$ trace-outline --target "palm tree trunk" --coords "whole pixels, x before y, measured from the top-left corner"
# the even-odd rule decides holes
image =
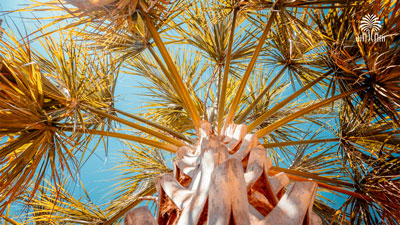
[[[195,225],[200,224],[231,225],[269,224],[282,225],[322,224],[321,220],[312,210],[313,203],[317,187],[316,183],[308,181],[292,182],[285,173],[279,173],[273,176],[268,176],[268,171],[272,166],[271,160],[267,158],[265,149],[260,143],[256,135],[247,133],[247,125],[233,125],[227,128],[223,136],[217,136],[210,123],[203,121],[200,124],[200,137],[196,146],[184,146],[179,148],[177,152],[177,158],[174,162],[174,174],[162,174],[156,181],[158,196],[158,207],[157,218],[153,217],[147,207],[136,208],[127,213],[125,220],[125,225],[162,224]]]

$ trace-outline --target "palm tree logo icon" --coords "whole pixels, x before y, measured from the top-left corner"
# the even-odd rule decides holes
[[[372,14],[368,14],[364,16],[361,21],[360,28],[363,32],[373,34],[371,33],[377,32],[379,31],[381,27],[380,22],[378,19],[378,17]]]

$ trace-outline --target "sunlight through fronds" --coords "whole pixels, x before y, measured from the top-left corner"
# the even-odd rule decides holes
[[[237,160],[240,170],[228,180],[249,178],[252,169],[265,167],[263,179],[285,175],[289,191],[297,182],[308,182],[314,189],[306,220],[319,218],[323,224],[396,224],[400,219],[399,160],[400,138],[400,43],[400,1],[298,0],[231,0],[215,1],[115,0],[69,0],[42,2],[34,0],[34,4],[19,11],[33,13],[55,11],[58,15],[46,17],[49,21],[30,36],[20,39],[3,29],[0,49],[0,205],[5,213],[2,219],[13,225],[22,221],[10,216],[8,205],[13,205],[17,199],[28,207],[27,223],[70,224],[86,223],[109,225],[122,222],[122,217],[143,201],[158,208],[158,221],[172,224],[183,218],[193,219],[195,224],[204,222],[216,214],[206,210],[218,202],[197,185],[211,186],[203,180],[202,167],[222,169],[218,163]],[[96,206],[90,201],[75,197],[64,181],[66,176],[73,177],[101,143],[107,151],[106,138],[122,139],[129,149],[121,151],[120,163],[115,169],[121,171],[107,205]],[[269,197],[260,192],[272,189],[255,187],[250,182],[243,187],[245,197],[259,217],[267,218],[280,200],[286,187]],[[135,104],[132,111],[114,105],[120,69],[138,79],[132,85],[140,99],[129,100]],[[372,30],[385,39],[376,42],[358,40],[365,27],[360,27],[364,16],[373,14],[381,28]],[[172,201],[181,190],[187,191],[189,201],[204,195],[202,204],[188,212],[185,204]],[[203,150],[218,149],[220,158],[208,167]],[[173,181],[176,188],[168,197],[161,186],[164,176]],[[41,45],[41,51],[31,48],[32,40]],[[237,222],[235,213],[230,213],[228,220]],[[269,204],[269,211],[255,203]],[[198,220],[190,215],[200,209]],[[265,157],[249,156],[255,152]],[[218,175],[212,182],[217,185]]]

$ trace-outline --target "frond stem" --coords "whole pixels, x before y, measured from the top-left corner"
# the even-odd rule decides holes
[[[354,188],[354,185],[350,183],[343,181],[326,177],[320,176],[312,173],[300,171],[297,170],[284,168],[272,166],[270,169],[271,170],[280,172],[284,172],[284,173],[311,179],[318,181],[323,181],[327,182],[331,184],[344,186],[350,188]]]
[[[287,175],[289,179],[297,181],[312,181],[318,184],[319,187],[323,188],[337,192],[345,194],[351,196],[361,199],[369,201],[373,201],[371,198],[365,195],[351,191],[347,190],[337,187],[318,181],[308,177],[306,178],[287,173],[286,175]],[[276,167],[271,167],[269,171],[268,169],[268,173],[271,175],[274,175],[280,173],[283,168],[276,169],[278,168]]]
[[[123,115],[128,117],[146,124],[161,130],[166,132],[177,138],[179,138],[191,144],[195,143],[183,134],[169,128],[161,125],[157,123],[150,121],[135,115],[121,110],[119,109],[113,108],[114,111],[119,113]]]
[[[172,76],[172,82],[176,82],[177,87],[176,91],[180,94],[184,102],[185,107],[190,115],[192,119],[195,128],[198,130],[200,125],[200,116],[197,110],[186,86],[183,82],[182,78],[179,73],[166,48],[149,15],[145,11],[141,5],[142,15],[148,29],[152,36],[154,41],[162,56]],[[144,2],[140,1],[140,5]]]
[[[270,116],[272,115],[280,109],[282,108],[294,99],[319,82],[332,72],[333,71],[328,71],[328,72],[311,82],[294,93],[282,101],[277,104],[272,108],[259,117],[248,126],[248,132],[252,131],[253,130],[263,122]]]
[[[261,37],[260,36],[259,42],[256,48],[243,76],[239,87],[234,98],[228,114],[224,125],[226,127],[228,127],[231,122],[232,122],[238,107],[241,98],[248,80],[261,50],[268,34],[273,23],[276,17],[277,11],[273,10],[264,30]]]
[[[76,129],[72,128],[65,128],[62,130],[66,131],[75,132],[85,134],[89,134],[105,136],[118,138],[132,141],[158,148],[165,150],[172,153],[176,153],[178,147],[173,145],[156,141],[132,135],[125,134],[114,132],[98,130],[89,129],[77,128]]]
[[[156,61],[160,67],[162,71],[168,80],[175,90],[179,93],[180,90],[179,89],[174,81],[174,80],[171,76],[170,72],[168,70],[165,66],[164,64],[159,57],[155,52],[152,46],[151,45],[148,49],[153,57]],[[180,93],[179,95],[181,95]]]
[[[280,71],[273,79],[268,85],[257,97],[252,104],[247,107],[247,108],[235,122],[238,124],[240,124],[245,120],[248,115],[254,108],[258,103],[264,96],[272,87],[282,76],[283,75],[286,68],[287,68],[286,64]]]
[[[292,114],[277,121],[260,130],[255,133],[259,138],[262,137],[280,127],[298,118],[319,108],[337,100],[344,98],[350,95],[363,90],[367,88],[364,86],[340,94],[324,100],[315,104],[309,106]]]
[[[330,142],[340,141],[340,138],[331,138],[329,139],[314,139],[310,140],[292,141],[283,142],[271,143],[267,143],[263,145],[265,148],[269,148],[280,147],[296,145],[311,144],[323,143]]]
[[[95,113],[99,115],[123,124],[146,133],[153,136],[161,139],[167,142],[175,145],[179,147],[186,145],[181,141],[176,139],[149,128],[142,126],[119,117],[90,107],[86,107],[86,108]]]
[[[221,88],[221,92],[219,97],[218,112],[218,134],[222,133],[221,132],[223,118],[225,110],[225,102],[227,85],[229,73],[230,64],[231,60],[232,48],[234,37],[234,33],[236,24],[238,9],[235,7],[233,11],[233,18],[230,33],[228,45],[227,54],[225,58],[226,59],[224,69],[223,80]]]

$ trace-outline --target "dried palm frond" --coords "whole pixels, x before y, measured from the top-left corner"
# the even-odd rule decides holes
[[[328,8],[349,7],[355,5],[359,2],[363,2],[360,0],[353,1],[345,0],[290,0],[280,0],[276,1],[262,0],[247,0],[240,3],[250,10],[260,10],[268,8],[275,6],[278,8],[285,8],[283,7],[292,8],[323,8],[321,9]]]
[[[114,52],[118,51],[122,61],[129,57],[134,56],[149,47],[151,38],[146,23],[142,18],[143,14],[149,16],[159,32],[163,32],[168,29],[162,28],[187,7],[181,0],[173,1],[158,0],[154,1],[124,0],[107,0],[103,1],[95,0],[68,0],[43,2],[32,0],[33,4],[25,8],[18,10],[24,12],[53,12],[57,13],[51,17],[53,21],[40,28],[36,32],[41,32],[43,36],[51,34],[55,32],[79,28],[80,30],[75,32],[74,35],[84,41],[87,41],[89,46]],[[44,20],[49,19],[48,17],[38,18]],[[56,29],[54,25],[60,25]],[[50,32],[44,31],[49,28]],[[68,25],[63,25],[65,21]]]
[[[109,215],[114,215],[120,212],[122,208],[126,207],[143,197],[143,192],[150,188],[154,188],[154,180],[162,174],[171,172],[172,170],[167,166],[169,156],[165,156],[162,152],[156,149],[148,151],[148,147],[138,146],[127,143],[128,148],[130,149],[122,151],[124,158],[120,165],[116,166],[114,169],[120,171],[121,175],[115,180],[119,180],[114,186],[113,195],[111,196],[113,200],[108,205],[106,209]]]
[[[340,124],[340,134],[341,138],[339,150],[342,158],[343,170],[351,179],[357,192],[369,197],[369,199],[360,199],[348,198],[342,207],[345,213],[349,208],[354,212],[349,215],[351,223],[357,223],[364,221],[369,224],[377,224],[383,221],[387,224],[395,224],[394,221],[399,221],[398,208],[400,199],[399,192],[398,170],[400,165],[396,156],[399,152],[400,140],[398,129],[393,129],[394,125],[393,122],[388,122],[377,117],[372,120],[376,121],[372,123],[366,122],[370,119],[368,112],[363,113],[360,117],[359,113],[354,113],[349,106],[345,106],[342,110]],[[356,107],[355,112],[359,111]],[[369,202],[372,198],[373,203]]]
[[[369,118],[369,114],[364,112],[363,116],[353,112],[349,106],[344,106],[340,114],[340,120],[339,122],[341,142],[342,152],[352,153],[356,148],[357,152],[364,152],[364,154],[369,154],[367,158],[373,157],[373,158],[377,159],[382,155],[394,153],[398,151],[400,144],[400,135],[398,129],[392,129],[396,126],[391,122],[387,122],[376,117],[372,123],[367,122]],[[357,107],[355,111],[360,111]]]
[[[352,0],[354,1],[346,0],[283,0],[278,0],[274,1],[270,0],[246,0],[242,1],[234,0],[222,0],[214,2],[214,10],[220,10],[227,11],[224,13],[229,13],[235,9],[239,10],[251,16],[256,15],[261,11],[274,8],[278,10],[285,9],[303,9],[307,10],[314,9],[324,9],[341,8],[341,9],[353,7],[360,5],[366,1],[360,0]]]
[[[176,28],[177,34],[173,36],[176,39],[182,39],[183,42],[193,46],[201,50],[205,57],[212,61],[220,66],[224,65],[228,46],[229,32],[232,28],[233,20],[231,16],[224,16],[220,11],[204,11],[205,5],[195,6],[181,15],[182,18],[186,23]],[[250,58],[256,46],[256,39],[253,38],[260,34],[260,30],[249,24],[244,24],[244,19],[239,17],[236,21],[235,26],[239,28],[236,32],[231,55],[231,62],[233,65],[238,64],[242,64]]]
[[[113,102],[114,77],[109,75],[117,70],[112,66],[107,68],[106,61],[97,65],[90,66],[93,61],[89,58],[79,57],[81,52],[77,46],[67,41],[63,43],[67,46],[68,51],[63,51],[62,47],[56,45],[53,39],[47,39],[48,47],[54,50],[51,55],[53,60],[46,61],[31,50],[27,40],[22,43],[18,42],[12,34],[7,34],[8,42],[2,40],[0,50],[1,69],[0,78],[0,134],[2,138],[0,157],[2,165],[0,172],[2,193],[0,200],[2,208],[16,198],[29,186],[31,180],[36,180],[31,193],[35,192],[46,173],[50,173],[52,182],[60,184],[64,172],[72,174],[79,168],[80,161],[76,156],[85,155],[91,136],[84,136],[75,130],[82,128],[90,128],[100,130],[107,128],[107,120],[83,110],[85,106],[98,107],[109,107]],[[102,76],[100,72],[107,73]]]
[[[114,57],[119,59],[119,62],[122,62],[128,58],[134,57],[146,49],[151,45],[151,37],[147,30],[143,27],[138,27],[138,31],[135,33],[130,32],[129,29],[128,24],[124,24],[120,30],[114,30],[113,32],[109,32],[109,27],[103,24],[95,27],[94,29],[81,30],[74,32],[74,36],[79,37],[78,40],[82,40],[85,45],[90,48],[99,51],[115,54]],[[144,24],[142,22],[137,25],[143,26]]]
[[[67,0],[43,2],[32,0],[33,4],[21,10],[26,11],[57,11],[67,13],[67,14],[55,16],[54,21],[46,26],[47,27],[61,21],[73,18],[78,20],[63,28],[66,28],[76,27],[88,23],[94,25],[107,25],[110,30],[106,32],[125,29],[128,24],[128,30],[134,34],[143,30],[139,28],[143,26],[140,14],[145,13],[149,15],[157,24],[162,25],[163,21],[171,18],[176,12],[182,9],[181,1],[166,1],[162,0],[150,1],[128,0],[107,0],[103,1],[95,0]]]
[[[148,82],[143,84],[143,88],[147,89],[150,92],[144,95],[152,99],[157,99],[157,102],[152,102],[151,104],[143,106],[149,110],[144,116],[147,117],[153,121],[160,121],[160,124],[180,132],[184,132],[193,129],[190,119],[189,114],[184,110],[185,106],[183,100],[174,90],[173,84],[172,84],[166,80],[162,70],[150,56],[143,55],[133,59],[129,60],[127,65],[130,70],[128,73],[144,77]],[[196,101],[196,105],[198,113],[203,115],[203,103],[198,96],[199,88],[203,93],[205,85],[202,81],[202,77],[208,66],[202,62],[200,56],[184,53],[182,58],[177,55],[175,61],[184,77],[183,77],[190,93]]]
[[[44,185],[40,186],[34,198],[30,200],[29,197],[33,193],[29,194],[23,201],[28,202],[30,209],[26,216],[31,220],[25,221],[26,225],[32,223],[43,225],[76,224],[87,224],[100,225],[107,220],[107,215],[99,207],[95,205],[88,199],[81,199],[83,198],[76,199],[67,188],[68,181],[64,181],[60,186],[55,186],[47,181],[43,181]]]
[[[266,188],[252,187],[236,179],[251,176],[261,166],[266,169],[263,184],[267,184],[268,176],[283,172],[294,181],[313,181],[312,192],[307,200],[308,214],[299,221],[319,218],[311,213],[311,203],[318,184],[320,189],[329,189],[330,193],[319,192],[315,206],[325,223],[356,223],[375,224],[381,221],[394,224],[398,219],[399,190],[398,173],[399,133],[395,125],[399,121],[398,41],[399,1],[320,1],[308,0],[189,2],[190,7],[181,7],[183,2],[117,0],[97,1],[64,0],[47,4],[39,3],[24,10],[58,9],[68,14],[56,16],[46,27],[70,18],[73,24],[64,26],[61,30],[77,26],[83,29],[67,33],[68,38],[42,38],[48,55],[9,45],[2,49],[1,98],[5,98],[0,115],[4,147],[0,151],[2,167],[0,179],[6,186],[2,191],[14,198],[25,190],[36,191],[47,167],[52,169],[52,183],[60,183],[63,174],[54,168],[66,168],[70,158],[76,168],[82,164],[75,157],[80,150],[85,151],[92,137],[82,133],[120,138],[138,142],[124,153],[125,160],[121,168],[124,172],[108,207],[105,217],[98,221],[106,225],[119,222],[128,210],[147,199],[159,199],[159,223],[172,223],[180,218],[184,221],[203,221],[220,216],[212,206],[222,202],[215,193],[195,188],[199,184],[208,187],[210,183],[191,180],[192,171],[210,178],[214,165],[221,165],[212,179],[212,191],[231,188],[240,197],[245,197],[247,188],[251,203],[261,202],[262,196],[255,197],[250,190],[263,192]],[[138,116],[115,108],[113,102],[116,74],[121,63],[130,73],[144,78],[142,94],[148,97]],[[356,39],[360,17],[371,10],[384,20],[381,32],[388,37],[383,43],[358,43]],[[177,154],[177,161],[183,169],[174,168],[175,176],[165,174],[157,180],[159,196],[154,198],[155,186],[151,181],[160,174],[171,171],[169,161],[174,156],[162,154],[161,149]],[[244,212],[244,221],[248,221],[247,207],[237,209],[223,204],[228,213],[222,218],[228,223],[240,218],[229,212]],[[193,197],[190,202],[201,207],[186,208],[179,192],[166,186],[172,180],[176,187]],[[352,196],[340,207],[328,199],[337,192]],[[212,165],[206,157],[210,149],[218,149],[216,163]],[[253,205],[260,220],[267,219],[265,208]],[[224,178],[241,185],[243,192],[238,192],[237,185],[219,186]],[[79,36],[91,48],[87,49],[72,43]],[[120,129],[104,130],[112,125],[111,120],[127,126]],[[268,201],[275,204],[282,195],[273,193]],[[237,153],[243,158],[235,162],[228,155]],[[241,171],[223,169],[224,165],[239,167]],[[14,128],[6,123],[6,117],[16,122]],[[224,195],[226,201],[236,199],[234,195]],[[266,153],[277,164],[275,168],[266,157]],[[120,114],[138,122],[132,122],[120,117]],[[205,142],[217,144],[215,148],[208,147]],[[11,202],[5,194],[1,200]],[[210,169],[204,174],[199,168]]]
[[[346,9],[340,12],[336,9],[330,9],[327,14],[321,12],[315,17],[319,22],[321,31],[325,36],[329,51],[327,62],[327,66],[335,70],[334,75],[336,79],[331,82],[337,82],[341,92],[361,86],[368,87],[358,94],[358,101],[347,100],[347,104],[352,105],[353,109],[358,104],[362,105],[359,112],[369,112],[370,117],[369,121],[377,115],[381,116],[382,119],[387,116],[398,125],[399,121],[399,92],[398,88],[399,80],[399,45],[398,40],[394,37],[400,33],[398,23],[400,14],[394,10],[399,7],[400,2],[392,3],[384,1],[380,2],[365,2],[362,6]],[[385,18],[379,34],[385,37],[385,41],[369,42],[363,42],[356,39],[361,33],[358,26],[362,16],[371,11],[375,11],[380,19]],[[350,15],[358,15],[353,19],[348,17]],[[332,93],[336,90],[332,87]],[[321,17],[324,22],[320,21]]]
[[[325,73],[323,66],[321,62],[324,56],[324,50],[321,41],[320,35],[315,28],[315,24],[312,20],[307,11],[295,9],[291,10],[284,8],[278,16],[278,19],[273,30],[272,30],[268,44],[271,51],[266,52],[266,62],[270,65],[283,65],[287,71],[287,75],[292,84],[297,83],[304,85],[309,82],[317,78],[323,73]],[[317,91],[317,85],[311,89],[316,93],[321,92],[322,91]],[[318,85],[324,85],[323,81]]]
[[[363,222],[367,224],[378,224],[382,223],[387,224],[396,224],[400,219],[399,209],[400,199],[400,183],[398,176],[400,169],[400,163],[398,158],[394,155],[388,155],[379,158],[378,160],[371,160],[363,167],[355,167],[353,166],[349,172],[353,175],[353,180],[355,184],[356,191],[359,193],[363,193],[370,199],[358,199],[349,197],[342,206],[344,211],[351,210],[350,217],[350,224],[357,224]]]

